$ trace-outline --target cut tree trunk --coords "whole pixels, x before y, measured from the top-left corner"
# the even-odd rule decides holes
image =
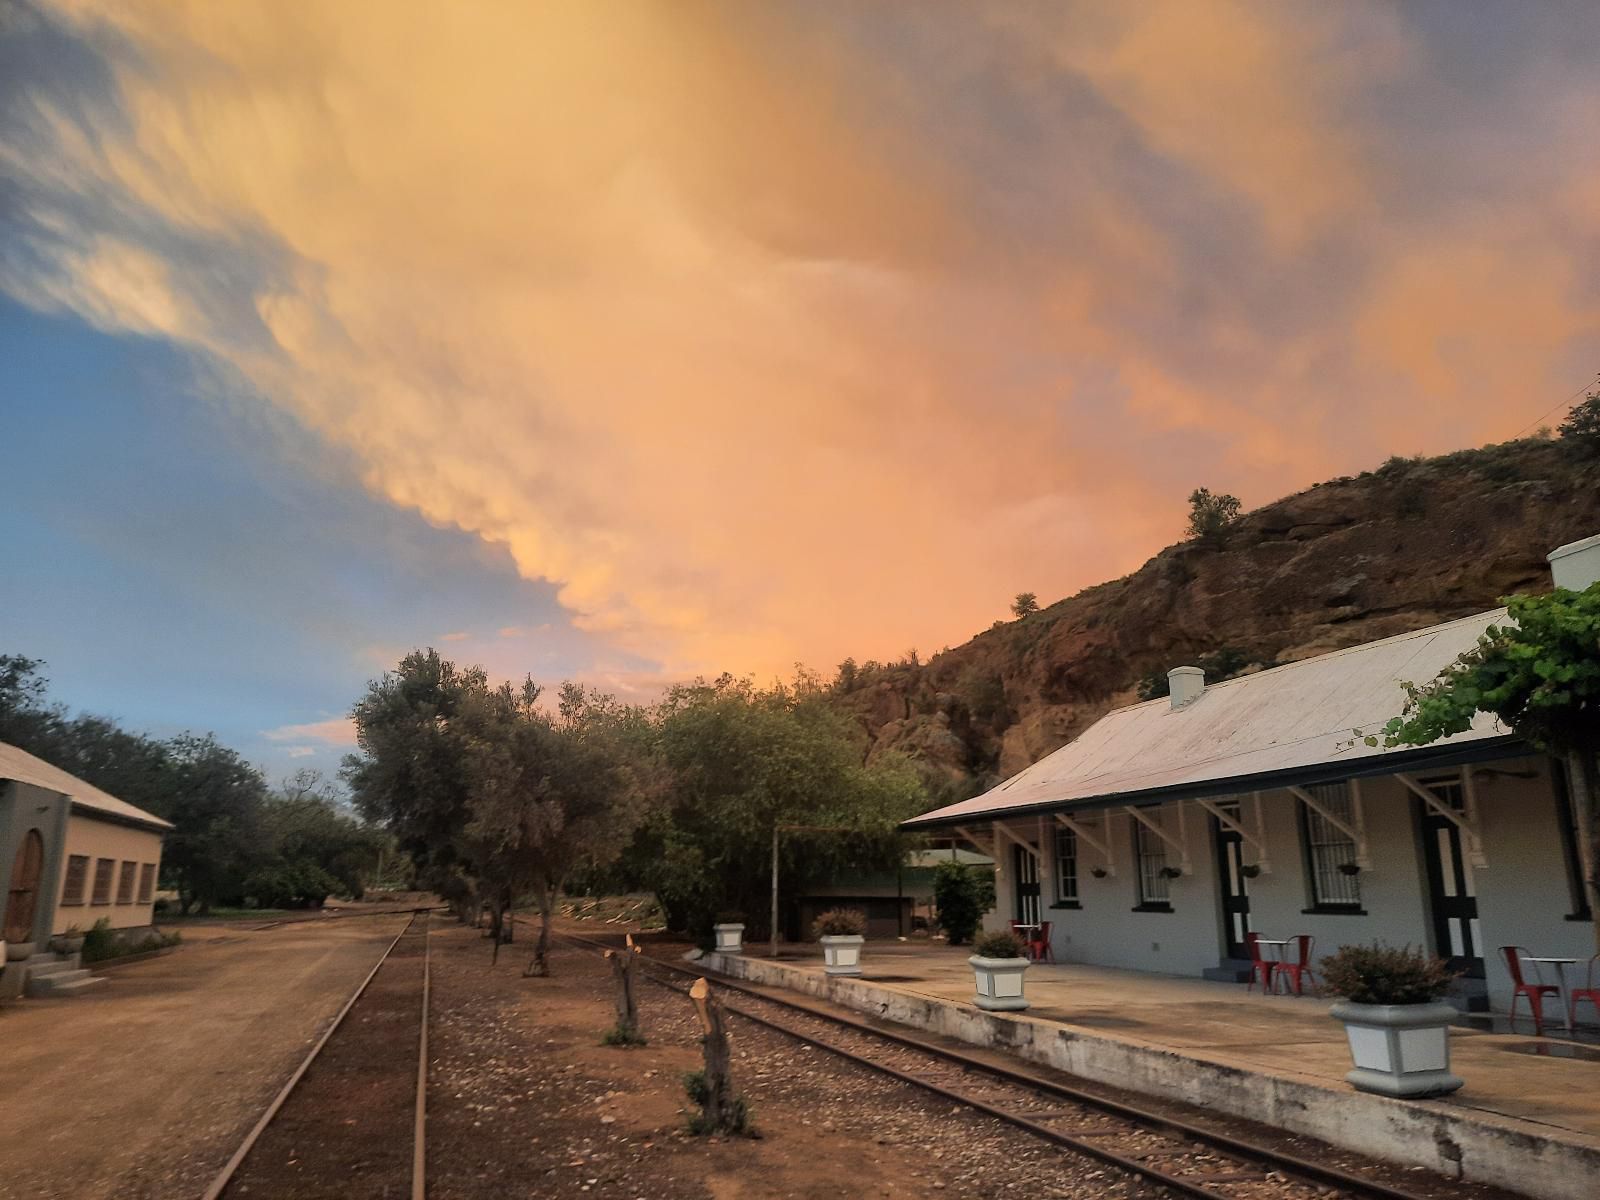
[[[731,1078],[731,1055],[721,1007],[706,981],[701,977],[692,985],[689,993],[698,1011],[704,1031],[703,1044],[706,1086],[703,1112],[707,1132],[742,1132],[743,1122]]]
[[[541,920],[540,932],[533,958],[524,973],[524,977],[543,977],[549,975],[548,960],[549,942],[555,895],[555,888],[539,887],[537,897]]]
[[[1596,947],[1600,951],[1600,877],[1600,806],[1600,766],[1593,746],[1578,746],[1566,755],[1580,866],[1585,896],[1594,928]]]
[[[622,951],[606,951],[606,956],[610,961],[616,988],[617,1029],[626,1041],[639,1041],[637,1005],[634,984],[634,971],[637,949],[631,947]]]

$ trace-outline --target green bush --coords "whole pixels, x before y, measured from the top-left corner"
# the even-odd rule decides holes
[[[983,917],[995,904],[995,895],[992,869],[967,866],[958,862],[941,862],[936,866],[933,890],[938,922],[951,945],[959,945],[971,940]]]
[[[1020,939],[1010,931],[986,933],[978,938],[974,946],[974,952],[979,957],[995,959],[1020,958],[1025,957],[1024,946]]]
[[[685,1072],[683,1081],[688,1098],[702,1111],[690,1117],[688,1125],[691,1133],[698,1136],[707,1134],[730,1133],[745,1135],[754,1135],[749,1106],[742,1096],[732,1100],[730,1121],[721,1128],[715,1128],[703,1110],[710,1096],[704,1070]]]
[[[101,916],[86,934],[81,958],[85,962],[94,962],[113,957],[119,953],[116,936],[111,929],[109,918]]]
[[[819,938],[826,936],[862,936],[866,928],[866,916],[860,910],[840,908],[823,912],[814,920],[812,928],[813,936]]]
[[[1446,994],[1456,975],[1442,960],[1410,946],[1398,948],[1379,942],[1372,945],[1345,945],[1322,961],[1320,968],[1326,991],[1358,1004],[1389,1005],[1419,1004],[1437,1000]]]

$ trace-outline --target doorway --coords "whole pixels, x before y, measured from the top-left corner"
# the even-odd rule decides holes
[[[1244,859],[1244,841],[1240,834],[1213,817],[1212,821],[1215,839],[1224,934],[1224,958],[1243,960],[1250,958],[1245,936],[1251,930],[1248,880],[1243,873]],[[1240,820],[1240,804],[1235,801],[1218,803],[1217,808],[1237,824]]]
[[[2,937],[7,943],[24,943],[32,941],[44,855],[43,839],[39,831],[35,828],[26,834],[18,850],[12,866]]]
[[[1466,860],[1460,827],[1418,799],[1422,843],[1428,880],[1430,907],[1436,953],[1466,978],[1483,979],[1486,975],[1479,925],[1475,884],[1471,864]],[[1441,802],[1456,812],[1465,812],[1465,791],[1458,779],[1421,781]]]
[[[1041,920],[1040,885],[1037,855],[1019,845],[1013,845],[1015,890],[1015,919],[1021,923],[1038,925]]]

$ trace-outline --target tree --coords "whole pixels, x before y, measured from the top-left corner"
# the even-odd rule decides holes
[[[291,775],[263,805],[261,822],[264,860],[243,883],[243,892],[264,907],[320,907],[329,895],[337,893],[360,899],[386,840],[381,831],[356,819],[341,806],[336,792],[318,771],[306,769]]]
[[[1401,715],[1389,721],[1379,735],[1360,735],[1369,746],[1421,746],[1467,730],[1478,712],[1490,713],[1535,747],[1564,760],[1568,771],[1584,862],[1584,885],[1600,945],[1600,895],[1595,868],[1600,859],[1600,582],[1580,592],[1559,588],[1544,596],[1517,595],[1506,599],[1510,624],[1488,628],[1473,647],[1425,685],[1405,684],[1406,699]]]
[[[995,905],[995,888],[992,868],[971,866],[952,860],[936,864],[933,889],[937,919],[950,945],[959,945],[971,941],[983,917]]]
[[[579,866],[602,867],[619,856],[642,818],[649,793],[631,749],[638,748],[642,714],[570,681],[562,686],[554,718],[539,707],[540,689],[529,679],[517,690],[506,684],[485,697],[466,714],[471,734],[471,818],[466,830],[480,874],[490,881],[495,904],[531,889],[541,916],[540,940],[525,975],[548,975],[549,934],[556,900],[563,883]]]
[[[407,653],[396,669],[371,684],[353,709],[359,752],[346,757],[342,772],[360,815],[389,829],[416,867],[418,883],[439,893],[465,919],[476,912],[476,894],[470,880],[472,864],[463,840],[470,813],[469,743],[456,718],[488,694],[487,677],[480,668],[461,668],[432,649]]]
[[[239,893],[243,880],[262,857],[262,808],[268,788],[260,772],[234,751],[219,744],[212,735],[184,734],[170,741],[171,767],[164,816],[176,826],[164,839],[161,873],[179,893],[180,909],[185,914],[195,905],[203,916],[219,898]]]
[[[657,709],[659,752],[667,775],[664,801],[639,832],[625,859],[632,879],[656,892],[671,928],[706,934],[720,910],[742,913],[752,939],[770,935],[771,840],[776,826],[840,827],[844,831],[786,833],[780,839],[780,874],[787,887],[801,888],[843,868],[890,869],[902,860],[906,842],[897,824],[927,807],[924,787],[914,767],[900,755],[884,754],[866,763],[866,737],[855,720],[832,705],[824,691],[803,679],[796,685],[759,689],[751,681],[724,677],[672,688]]]
[[[1574,406],[1559,428],[1561,439],[1577,453],[1586,457],[1600,457],[1600,387],[1588,393],[1583,401]]]
[[[1035,593],[1029,592],[1023,592],[1016,595],[1010,609],[1015,617],[1020,619],[1031,615],[1039,611],[1039,605]]]
[[[1188,535],[1205,546],[1220,548],[1226,544],[1229,530],[1239,517],[1241,503],[1238,498],[1229,494],[1213,494],[1205,487],[1196,489],[1189,497],[1190,513],[1188,524]]]

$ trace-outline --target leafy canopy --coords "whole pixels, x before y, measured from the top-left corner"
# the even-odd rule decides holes
[[[1189,498],[1190,512],[1187,531],[1190,537],[1209,547],[1219,548],[1225,545],[1230,528],[1238,520],[1242,502],[1233,495],[1224,493],[1212,494],[1207,488],[1201,487],[1192,492]]]
[[[1488,628],[1474,647],[1425,685],[1405,684],[1406,700],[1402,715],[1388,721],[1380,735],[1362,737],[1371,746],[1425,745],[1468,729],[1476,712],[1488,712],[1540,749],[1556,755],[1600,743],[1600,587],[1598,583],[1579,593],[1561,588],[1542,596],[1518,595],[1506,600],[1510,623]]]
[[[1039,611],[1039,606],[1035,592],[1023,592],[1017,594],[1011,606],[1011,610],[1016,618],[1024,618]]]

